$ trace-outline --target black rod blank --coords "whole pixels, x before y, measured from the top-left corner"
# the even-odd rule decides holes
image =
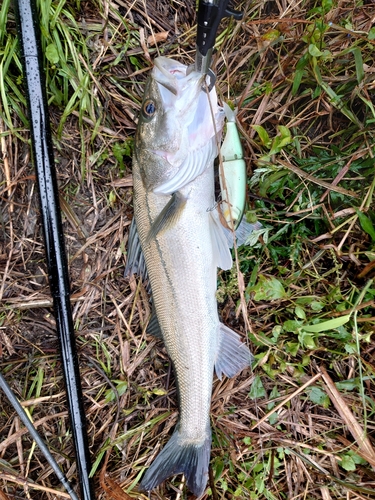
[[[70,289],[59,200],[47,103],[38,18],[35,0],[17,0],[15,4],[18,21],[18,29],[22,55],[25,83],[26,85],[33,158],[37,175],[42,220],[50,288],[53,299],[57,333],[59,338],[62,364],[77,464],[82,500],[93,500],[95,497],[89,474],[91,468],[82,393],[70,300]]]
[[[36,430],[25,411],[3,376],[0,371],[0,386],[11,404],[28,430],[31,436],[37,444],[55,473],[59,480],[67,491],[72,500],[79,500],[70,483],[59,467],[53,456],[50,452],[44,441]]]

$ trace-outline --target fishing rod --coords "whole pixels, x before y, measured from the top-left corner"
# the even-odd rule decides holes
[[[89,474],[91,467],[82,392],[70,299],[70,289],[67,260],[65,248],[52,143],[42,59],[42,54],[36,0],[16,0],[15,7],[21,51],[28,107],[33,159],[36,170],[45,247],[50,289],[53,300],[57,334],[59,339],[61,357],[74,445],[82,500],[93,500],[95,496]]]
[[[242,220],[246,202],[246,165],[243,155],[243,150],[236,123],[236,116],[237,112],[224,103],[224,109],[227,121],[225,138],[220,148],[220,161],[219,176],[222,200],[220,211],[229,228],[237,229]],[[229,6],[229,0],[199,0],[198,11],[195,64],[191,67],[206,77],[207,90],[211,92],[216,80],[216,76],[210,67],[217,31],[220,23],[224,17],[232,17],[236,20],[242,20],[243,13],[235,10]],[[252,227],[243,222],[242,226],[245,232],[243,237],[239,237],[240,231],[236,233],[238,243],[246,240],[247,237],[256,226]]]
[[[198,8],[197,30],[196,45],[195,70],[203,74],[209,74],[212,57],[213,49],[215,42],[217,31],[220,23],[224,17],[232,17],[236,20],[241,20],[243,16],[243,13],[235,10],[229,6],[229,0],[200,0]]]
[[[50,452],[44,441],[36,430],[25,411],[0,371],[0,386],[11,404],[16,411],[25,426],[28,430],[31,436],[42,452],[58,478],[70,496],[72,500],[79,500],[70,483]]]

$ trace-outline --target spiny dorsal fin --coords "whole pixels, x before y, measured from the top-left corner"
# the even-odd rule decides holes
[[[156,310],[154,304],[152,306],[152,311],[151,315],[146,331],[146,333],[153,336],[158,339],[163,340],[163,337],[159,322],[157,317]]]
[[[124,275],[126,277],[130,277],[134,274],[138,274],[141,278],[144,281],[148,280],[147,270],[146,268],[145,259],[141,247],[138,234],[135,218],[133,218],[129,229],[128,246],[127,257]]]

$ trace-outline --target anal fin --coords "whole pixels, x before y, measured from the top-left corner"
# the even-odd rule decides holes
[[[221,379],[223,374],[229,377],[233,377],[249,366],[251,366],[253,359],[252,355],[246,344],[242,342],[238,334],[220,322],[219,331],[219,336],[220,340],[215,365],[215,371],[218,378]]]

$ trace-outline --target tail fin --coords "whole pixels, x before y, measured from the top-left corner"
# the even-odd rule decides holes
[[[169,441],[151,465],[142,480],[140,485],[145,491],[149,491],[153,489],[169,477],[176,474],[181,473],[185,475],[187,486],[192,493],[198,497],[202,495],[206,487],[208,478],[208,467],[210,458],[211,444],[211,431],[208,432],[206,440],[201,444],[195,444],[187,442],[181,435],[177,426]]]

